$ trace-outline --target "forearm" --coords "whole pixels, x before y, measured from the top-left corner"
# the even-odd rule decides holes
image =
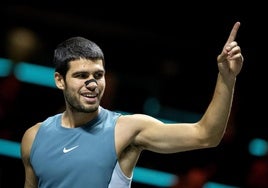
[[[218,145],[226,129],[232,105],[234,90],[235,86],[236,78],[228,79],[223,79],[222,75],[219,72],[213,96],[213,97],[204,115],[200,121],[201,130],[205,134],[205,138],[207,138],[208,143],[214,145]]]

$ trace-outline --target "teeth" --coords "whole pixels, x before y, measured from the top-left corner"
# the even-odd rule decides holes
[[[84,96],[88,97],[95,97],[95,95],[91,95],[88,94]]]

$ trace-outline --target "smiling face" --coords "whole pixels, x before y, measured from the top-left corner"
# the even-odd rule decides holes
[[[86,59],[80,59],[69,62],[69,69],[67,72],[65,80],[63,78],[60,74],[56,72],[55,75],[56,84],[59,89],[63,90],[64,95],[66,104],[66,108],[74,112],[82,112],[86,113],[95,112],[98,108],[105,89],[105,71],[103,65],[102,60],[94,60],[94,61]],[[88,81],[92,79],[96,81]]]

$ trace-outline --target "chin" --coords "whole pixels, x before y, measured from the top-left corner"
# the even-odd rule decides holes
[[[97,111],[99,107],[99,105],[93,105],[95,106],[91,106],[87,108],[85,108],[86,113],[87,112],[90,113]]]

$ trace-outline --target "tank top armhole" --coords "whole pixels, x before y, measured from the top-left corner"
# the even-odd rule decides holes
[[[131,183],[133,178],[133,172],[131,176],[132,177],[127,177],[123,172],[120,167],[119,163],[117,162],[113,171],[113,172],[110,183],[109,182],[109,187],[107,188],[129,188],[131,187]]]

